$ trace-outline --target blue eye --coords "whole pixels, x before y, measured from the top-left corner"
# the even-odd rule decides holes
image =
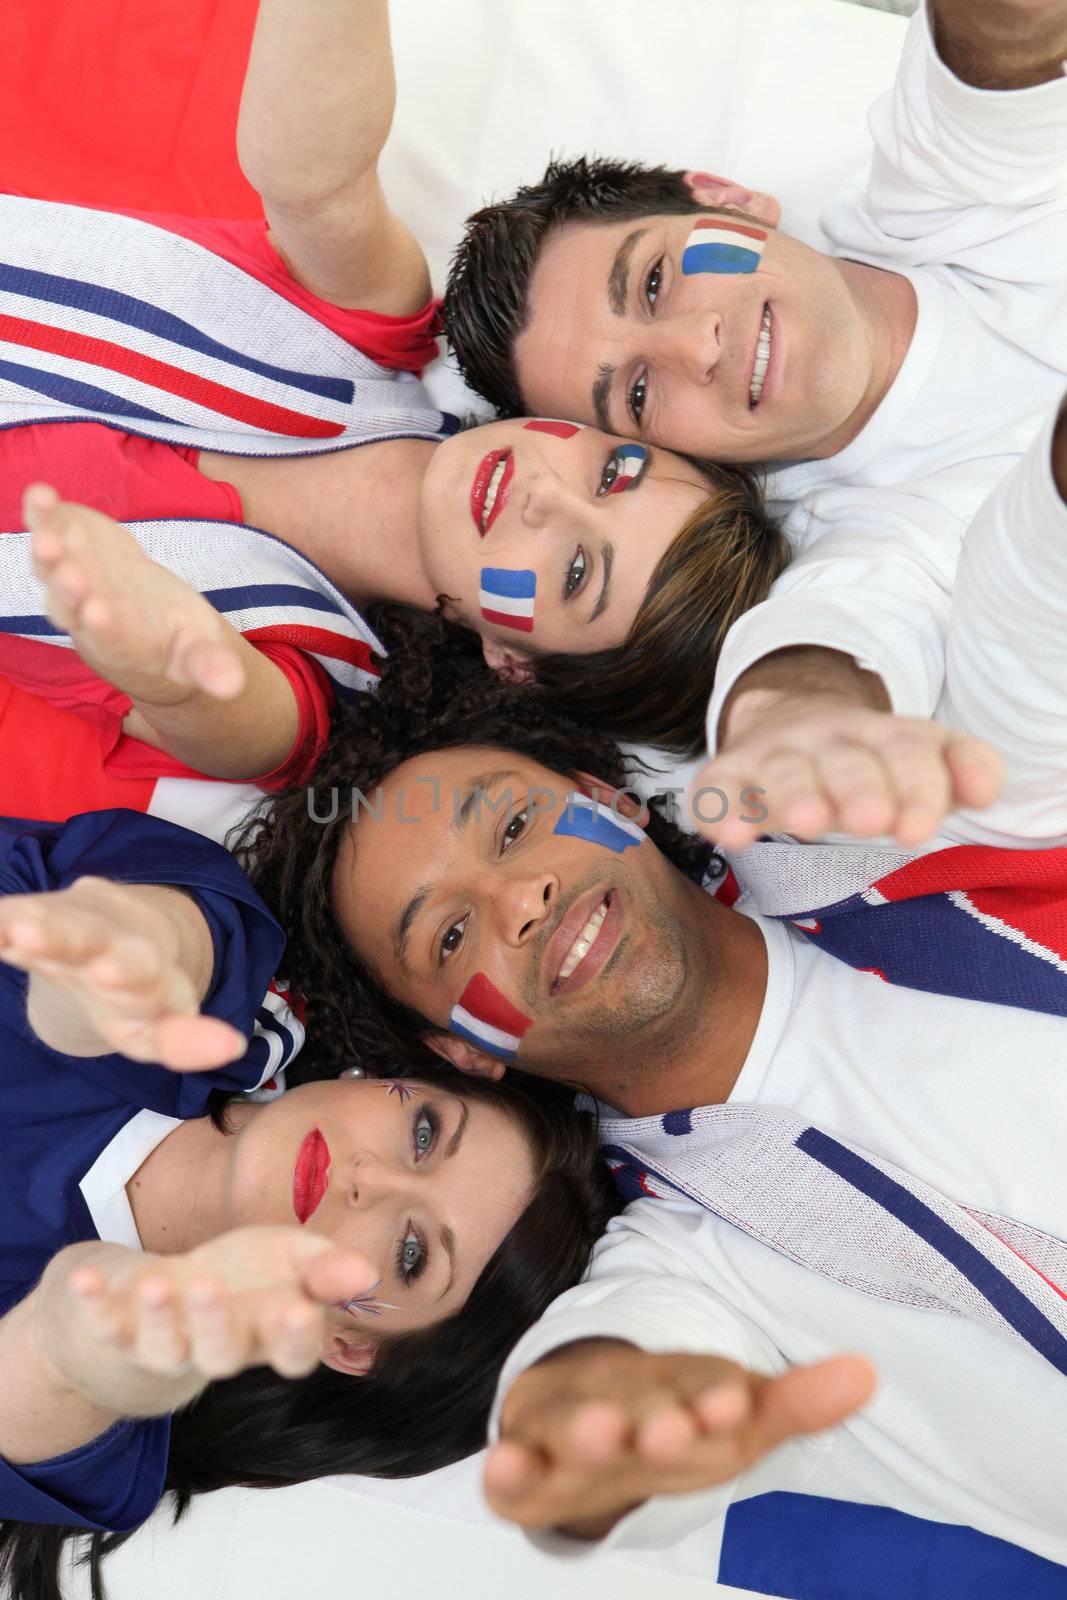
[[[429,1152],[435,1144],[440,1126],[440,1120],[436,1112],[428,1106],[423,1105],[413,1121],[413,1144],[417,1160]]]
[[[398,1274],[407,1286],[415,1281],[425,1269],[427,1258],[425,1247],[421,1238],[409,1223],[409,1231],[399,1243],[396,1254],[396,1266]]]

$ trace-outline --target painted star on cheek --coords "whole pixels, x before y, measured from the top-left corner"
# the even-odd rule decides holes
[[[575,791],[568,795],[564,809],[553,831],[557,835],[574,837],[600,846],[616,854],[622,854],[627,848],[644,843],[645,835],[639,825],[583,793]]]
[[[505,1060],[514,1060],[521,1042],[533,1021],[508,1001],[484,974],[476,973],[466,986],[457,1004],[451,1008],[449,1027],[451,1032],[487,1052]]]
[[[748,274],[758,269],[768,232],[756,227],[724,218],[702,217],[694,222],[682,253],[682,271],[685,276],[703,273],[732,274]]]
[[[403,1080],[391,1080],[381,1086],[385,1088],[387,1097],[396,1094],[403,1104],[413,1098],[415,1092],[411,1085]]]
[[[387,1310],[400,1310],[399,1306],[373,1299],[374,1291],[380,1286],[380,1278],[366,1290],[340,1305],[339,1310],[353,1314],[361,1312],[376,1316]]]

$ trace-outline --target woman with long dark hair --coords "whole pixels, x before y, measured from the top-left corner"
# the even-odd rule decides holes
[[[764,598],[786,555],[752,476],[553,419],[510,419],[467,430],[433,407],[414,376],[435,353],[428,270],[420,246],[389,209],[376,171],[395,101],[386,0],[261,0],[238,131],[241,164],[263,197],[267,225],[105,213],[15,197],[0,198],[5,244],[4,288],[19,300],[4,329],[10,357],[0,375],[0,528],[20,530],[25,485],[38,480],[118,521],[70,517],[44,539],[12,531],[1,541],[7,635],[0,638],[0,674],[93,720],[100,748],[81,752],[83,789],[102,765],[112,780],[200,776],[258,781],[269,790],[306,777],[325,738],[329,706],[373,684],[375,637],[360,613],[391,601],[442,614],[471,632],[490,666],[514,680],[540,680],[578,712],[629,737],[693,752],[703,744],[703,715],[719,646],[733,619]],[[169,678],[163,690],[114,622],[120,611],[162,629]],[[50,583],[50,630],[32,563]],[[236,657],[228,672],[210,648],[225,639]],[[60,645],[68,634],[95,679]],[[198,609],[170,571],[208,600]]]
[[[284,942],[279,928],[225,851],[158,820],[116,811],[75,818],[63,827],[0,826],[0,1114],[5,1231],[0,1250],[0,1514],[0,1573],[18,1600],[58,1598],[56,1563],[67,1533],[84,1528],[121,1533],[143,1521],[166,1489],[187,1496],[231,1483],[272,1486],[345,1470],[402,1477],[453,1461],[480,1445],[497,1372],[514,1339],[584,1268],[590,1248],[616,1206],[589,1121],[576,1115],[570,1096],[518,1079],[503,1089],[400,1059],[407,1076],[379,1081],[308,1054],[281,1095],[262,1083],[268,1069],[246,1040]]]

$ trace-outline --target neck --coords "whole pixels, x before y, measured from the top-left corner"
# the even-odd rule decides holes
[[[727,1101],[745,1063],[761,1015],[767,983],[767,948],[761,931],[754,921],[721,905],[697,885],[686,882],[688,919],[686,947],[690,959],[680,1005],[673,1007],[662,1036],[649,1051],[641,1050],[642,1061],[632,1076],[620,1086],[615,1073],[587,1074],[586,1083],[591,1092],[630,1116],[639,1117]]]
[[[917,319],[917,299],[911,282],[901,274],[842,259],[836,263],[859,311],[867,337],[869,380],[860,402],[843,426],[815,452],[821,460],[832,456],[851,443],[868,423],[888,393],[899,372],[912,340]]]
[[[432,611],[436,597],[423,569],[417,534],[421,484],[435,444],[420,440],[395,440],[299,458],[241,458],[201,453],[199,467],[207,476],[233,483],[241,498],[245,522],[276,534],[314,561],[357,608],[392,600]]]
[[[233,1139],[237,1131],[260,1107],[240,1102],[228,1108],[227,1119],[235,1134],[222,1134],[206,1116],[182,1122],[152,1151],[125,1187],[143,1250],[158,1254],[184,1253],[228,1230],[227,1184]]]

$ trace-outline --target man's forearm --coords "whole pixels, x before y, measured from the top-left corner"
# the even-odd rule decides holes
[[[859,708],[887,712],[891,707],[884,685],[878,675],[860,668],[852,658],[841,652],[813,646],[799,646],[776,651],[755,663],[738,678],[723,706],[718,729],[718,744],[721,749],[731,739],[742,735],[750,714],[765,707],[772,699],[786,695],[792,700],[834,697]]]
[[[1008,90],[1031,87],[1061,77],[1067,52],[1067,0],[931,0],[933,28],[938,51],[945,65],[964,83],[988,90]]]
[[[390,41],[387,0],[261,0],[236,134],[243,173],[262,195],[293,209],[312,208],[364,179],[374,181],[378,157],[389,131],[395,103],[395,82]]]

